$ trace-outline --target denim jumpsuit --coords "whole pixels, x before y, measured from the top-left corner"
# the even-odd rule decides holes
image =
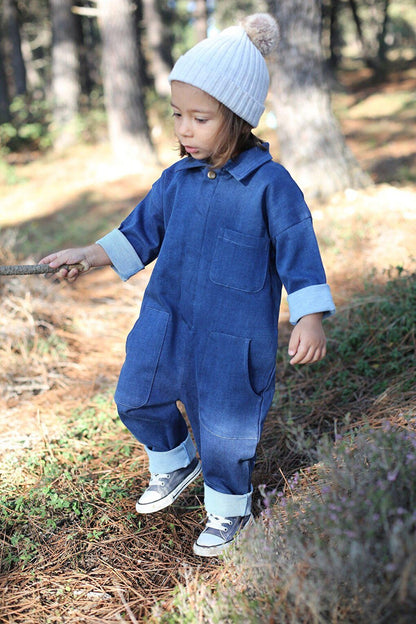
[[[121,278],[126,279],[157,258],[142,304],[139,318],[127,338],[125,361],[120,374],[115,399],[120,417],[129,430],[146,448],[151,473],[165,473],[187,466],[197,453],[177,404],[179,399],[185,406],[202,463],[205,486],[205,505],[207,512],[225,517],[246,515],[250,512],[252,470],[262,427],[274,394],[278,320],[282,283],[287,291],[291,322],[295,324],[303,315],[319,312],[330,315],[334,310],[308,208],[298,187],[284,168],[272,160],[268,150],[256,147],[242,153],[219,170],[211,171],[205,162],[186,157],[165,170],[147,195],[117,229],[97,241],[106,251]]]

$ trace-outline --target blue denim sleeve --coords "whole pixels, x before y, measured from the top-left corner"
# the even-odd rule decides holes
[[[163,192],[161,188],[161,180],[158,180],[146,196],[123,221],[119,227],[96,242],[105,249],[110,258],[114,269],[124,281],[128,279],[157,257],[164,235],[165,228],[163,212]]]
[[[119,229],[115,229],[100,239],[96,241],[106,252],[112,262],[112,266],[124,282],[133,275],[144,268],[144,265],[134,248]]]
[[[312,223],[312,219],[309,217],[279,234],[275,239],[276,259],[276,267],[280,278],[287,292],[291,323],[296,324],[301,317],[312,313],[323,312],[326,317],[336,312],[326,277]]]
[[[286,171],[281,169],[277,185],[272,185],[268,200],[271,207],[268,211],[271,234],[275,246],[276,264],[276,269],[288,295],[288,302],[290,313],[290,322],[295,325],[301,317],[313,313],[322,312],[325,317],[335,313],[335,307],[328,284],[312,222],[311,214],[304,200],[302,192]]]
[[[125,236],[145,266],[157,258],[164,237],[165,231],[164,198],[163,183],[163,179],[161,178],[155,182],[152,188],[146,196],[123,221],[119,228],[120,232]]]

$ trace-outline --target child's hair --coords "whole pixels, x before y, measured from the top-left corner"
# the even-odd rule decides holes
[[[235,158],[241,153],[246,150],[256,146],[262,149],[266,149],[262,141],[252,133],[252,126],[247,122],[233,112],[219,101],[219,110],[223,120],[218,133],[218,141],[217,146],[210,158],[209,162],[211,169],[218,169],[224,166],[231,158]],[[182,144],[180,144],[180,157],[188,155]]]

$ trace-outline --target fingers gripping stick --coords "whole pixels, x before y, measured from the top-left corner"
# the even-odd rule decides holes
[[[53,268],[46,264],[30,265],[0,265],[0,276],[44,274],[52,273],[56,273],[63,269],[70,271],[72,269],[76,269],[81,273],[87,271],[89,268],[87,261],[75,264],[64,264],[58,267]]]

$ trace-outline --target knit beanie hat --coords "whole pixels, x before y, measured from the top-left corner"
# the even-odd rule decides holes
[[[252,126],[256,127],[263,112],[269,85],[269,74],[264,57],[277,47],[279,36],[278,24],[269,14],[257,13],[244,19],[240,26],[233,26],[212,37],[202,40],[177,60],[169,76],[169,81],[180,81],[199,88],[219,101]]]

